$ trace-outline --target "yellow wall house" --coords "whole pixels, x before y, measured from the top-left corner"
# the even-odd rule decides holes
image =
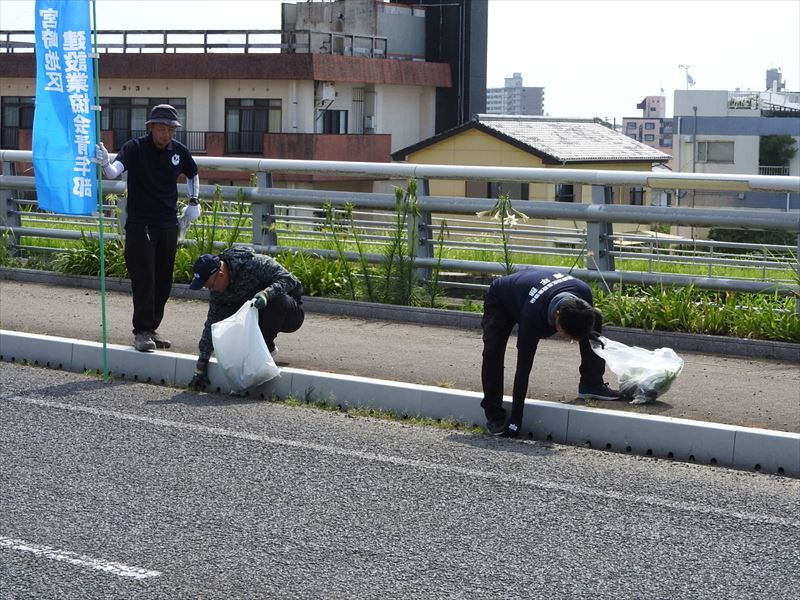
[[[670,160],[670,156],[611,129],[595,119],[565,119],[519,115],[480,114],[462,125],[392,153],[393,161],[423,164],[550,168],[645,171],[661,168]],[[591,203],[591,186],[543,183],[526,184],[493,182],[431,181],[431,195],[494,198],[505,192],[513,199]],[[614,186],[614,204],[662,204],[663,198],[650,198],[649,191]]]

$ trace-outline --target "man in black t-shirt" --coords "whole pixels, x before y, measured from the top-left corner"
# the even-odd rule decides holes
[[[494,280],[486,293],[482,322],[484,347],[481,373],[484,397],[481,403],[487,419],[487,429],[494,435],[516,437],[520,430],[530,374],[539,340],[549,337],[557,332],[579,342],[581,360],[578,396],[585,399],[617,400],[621,398],[620,392],[609,388],[603,381],[605,361],[593,352],[589,341],[591,336],[601,332],[602,316],[592,305],[592,292],[588,285],[570,275],[542,269],[528,269]],[[507,419],[503,405],[504,355],[514,325],[518,325],[516,370],[513,387],[511,416]]]
[[[176,109],[168,104],[154,106],[147,122],[147,135],[129,140],[122,146],[113,163],[109,162],[109,155],[102,143],[97,145],[96,156],[107,177],[114,178],[127,170],[127,218],[125,226],[125,260],[131,282],[134,309],[132,319],[135,348],[140,351],[151,351],[157,348],[169,348],[171,343],[157,334],[171,290],[175,257],[180,229],[186,227],[200,216],[198,168],[188,149],[174,138],[176,129],[181,126]],[[186,176],[190,200],[179,219],[177,213],[177,180],[181,174]]]

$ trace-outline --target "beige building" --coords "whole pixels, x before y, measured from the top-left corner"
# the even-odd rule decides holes
[[[545,117],[480,114],[466,124],[392,153],[393,160],[426,164],[550,168],[627,170],[650,171],[655,164],[663,164],[669,160],[669,156],[631,139],[591,119],[562,119]],[[514,199],[533,200],[554,200],[572,202],[589,202],[591,197],[590,186],[557,185],[548,183],[517,184],[498,182],[477,183],[473,182],[441,181],[432,183],[432,194],[490,198],[496,197],[499,186]],[[619,186],[615,191],[615,203],[649,204],[647,197]]]
[[[344,0],[283,5],[282,31],[199,32],[159,31],[98,32],[101,138],[112,153],[130,138],[143,134],[151,106],[168,102],[177,108],[183,126],[177,136],[197,155],[390,162],[390,153],[435,134],[437,90],[451,88],[451,65],[424,61],[426,9],[369,0]],[[7,149],[30,149],[34,107],[36,67],[33,32],[5,37],[0,49],[0,146]],[[247,174],[213,170],[200,174],[205,183],[246,182]],[[373,191],[371,179],[327,178],[328,187]],[[278,177],[282,185],[313,186],[315,176]]]
[[[569,119],[508,115],[477,115],[471,122],[392,153],[394,161],[428,164],[480,166],[648,171],[669,161],[670,156],[631,139],[591,119]],[[540,183],[525,184],[497,181],[476,182],[445,180],[430,182],[431,195],[494,198],[506,193],[514,200],[577,202],[591,203],[591,185]],[[613,186],[613,202],[619,204],[650,204],[656,200],[645,189]],[[536,224],[561,227],[573,224],[544,219]]]

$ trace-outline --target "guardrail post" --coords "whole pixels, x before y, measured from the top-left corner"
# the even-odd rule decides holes
[[[278,245],[277,234],[274,230],[273,225],[275,221],[274,214],[275,209],[273,203],[251,203],[252,217],[252,240],[254,245],[259,246],[271,246],[273,247]],[[256,177],[257,189],[268,189],[273,187],[273,178],[271,172],[257,172]]]
[[[587,270],[614,271],[613,244],[612,236],[613,232],[612,223],[587,221]],[[611,204],[613,199],[613,192],[611,186],[592,185],[592,204]],[[607,285],[603,282],[603,287],[610,292]]]
[[[18,205],[15,201],[15,190],[7,189],[2,189],[0,192],[0,222],[9,227],[21,227],[21,219],[17,211],[13,209]],[[18,256],[20,252],[13,247],[14,234],[10,234],[5,240],[9,256]],[[2,162],[2,173],[5,175],[11,175],[15,173],[15,166],[12,162]]]
[[[433,258],[433,247],[430,237],[432,222],[432,217],[430,211],[421,211],[419,215],[416,219],[416,233],[417,243],[415,256],[419,258]],[[416,179],[417,201],[419,202],[422,198],[430,195],[430,188],[428,179]],[[419,281],[427,281],[431,276],[431,269],[427,267],[416,269],[416,276]],[[413,214],[408,217],[413,220]]]

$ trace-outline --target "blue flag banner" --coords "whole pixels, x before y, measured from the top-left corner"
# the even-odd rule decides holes
[[[35,0],[36,62],[37,66],[32,151],[39,208],[62,214],[90,214],[96,210],[95,187],[95,114],[91,107],[94,94],[94,79],[89,56],[91,47],[90,0]]]

